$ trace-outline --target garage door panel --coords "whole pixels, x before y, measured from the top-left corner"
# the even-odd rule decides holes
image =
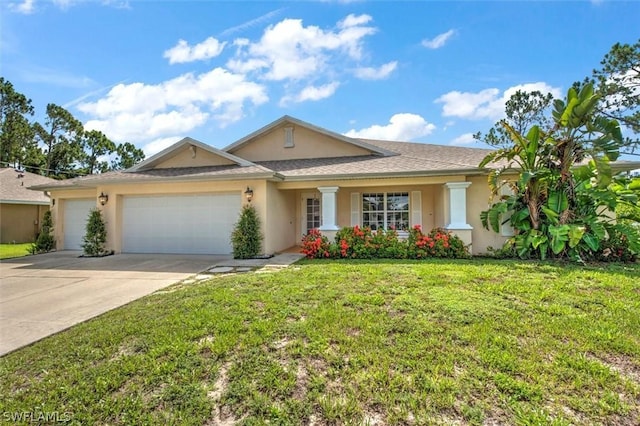
[[[75,200],[64,200],[64,250],[82,250],[83,239],[86,232],[86,226],[90,210],[97,207],[94,199],[79,199]]]
[[[123,252],[158,253],[226,254],[231,253],[230,232],[238,217],[241,204],[240,194],[201,194],[197,195],[173,196],[128,196],[123,198]]]

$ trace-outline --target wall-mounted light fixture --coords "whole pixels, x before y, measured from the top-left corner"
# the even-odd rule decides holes
[[[252,201],[253,195],[253,190],[249,187],[247,185],[247,188],[244,194],[246,198],[249,203]]]
[[[98,200],[103,207],[108,201],[108,195],[101,192],[102,193],[98,196]]]

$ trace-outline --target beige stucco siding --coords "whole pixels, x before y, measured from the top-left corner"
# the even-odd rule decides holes
[[[369,150],[330,137],[299,126],[293,126],[293,137],[294,147],[285,148],[285,129],[289,125],[282,125],[252,141],[248,142],[236,149],[230,151],[232,154],[251,161],[267,161],[276,159],[280,160],[324,158],[349,156],[370,155]]]
[[[24,243],[33,242],[40,231],[42,220],[45,212],[49,209],[49,205],[25,204],[3,204],[0,204],[0,243],[6,244],[13,243]]]
[[[263,225],[263,232],[265,236],[264,243],[264,249],[265,253],[272,253],[281,251],[296,245],[296,221],[295,191],[281,191],[277,189],[275,184],[271,182],[266,183],[268,201],[266,210],[266,214]]]
[[[498,233],[484,229],[480,219],[480,213],[488,208],[490,204],[490,197],[491,195],[486,176],[480,176],[476,177],[471,177],[467,180],[473,183],[467,190],[467,218],[468,222],[473,228],[472,234],[473,242],[473,250],[474,254],[482,254],[487,253],[487,247],[499,248],[503,245],[507,238],[502,236]]]
[[[230,160],[210,152],[204,150],[194,146],[192,150],[186,147],[181,151],[172,157],[155,166],[155,168],[195,167],[230,165],[235,164]]]
[[[52,208],[55,235],[59,247],[64,247],[64,223],[61,217],[66,199],[90,198],[96,200],[96,206],[102,210],[106,222],[108,235],[107,248],[120,253],[122,249],[122,212],[123,198],[129,195],[170,195],[239,193],[246,204],[243,194],[248,185],[254,190],[253,203],[262,221],[265,253],[278,252],[300,243],[303,217],[302,202],[303,194],[315,193],[320,197],[317,186],[338,186],[337,199],[337,225],[343,227],[351,225],[351,194],[370,192],[410,192],[421,191],[421,205],[422,226],[425,232],[435,227],[445,227],[448,214],[448,192],[444,186],[445,182],[458,182],[467,180],[472,183],[467,190],[467,221],[473,228],[472,235],[474,253],[486,253],[487,246],[500,247],[506,238],[482,228],[479,215],[482,210],[487,208],[490,195],[486,177],[442,176],[435,177],[343,180],[308,182],[269,182],[263,179],[244,181],[176,182],[140,184],[121,184],[107,185],[92,189],[53,191],[51,197],[56,201]],[[96,199],[102,191],[110,197],[106,206],[100,206]]]

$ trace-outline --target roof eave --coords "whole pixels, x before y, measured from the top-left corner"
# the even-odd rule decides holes
[[[373,173],[351,174],[335,174],[319,175],[297,176],[288,176],[284,175],[284,181],[307,181],[330,180],[347,180],[370,179],[395,178],[426,177],[441,176],[464,175],[486,175],[488,171],[481,169],[449,169],[451,170],[398,172],[381,172]]]
[[[18,200],[4,199],[0,199],[0,204],[16,204],[37,205],[48,205],[50,204],[50,200],[35,201],[31,200]]]
[[[99,186],[103,186],[115,184],[122,185],[147,183],[151,184],[160,183],[190,182],[205,181],[248,180],[259,179],[272,179],[281,180],[274,172],[265,172],[263,173],[253,173],[249,174],[243,173],[230,174],[218,176],[198,176],[190,177],[186,176],[154,178],[141,178],[137,179],[130,177],[121,179],[99,180],[93,180],[89,182],[79,182],[75,185],[71,186],[57,187],[51,187],[47,190],[57,190],[97,188]]]

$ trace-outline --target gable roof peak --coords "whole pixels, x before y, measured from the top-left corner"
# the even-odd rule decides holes
[[[388,150],[368,143],[363,140],[346,136],[288,115],[283,116],[229,145],[222,150],[226,152],[232,152],[236,150],[260,136],[267,133],[281,125],[287,123],[293,124],[324,135],[358,147],[369,151],[373,154],[384,156],[392,156],[397,154]]]
[[[185,137],[172,145],[124,171],[126,173],[148,170],[177,154],[181,149],[188,145],[198,148],[210,153],[224,158],[243,167],[256,165],[253,163],[224,151],[213,147],[190,137]]]

